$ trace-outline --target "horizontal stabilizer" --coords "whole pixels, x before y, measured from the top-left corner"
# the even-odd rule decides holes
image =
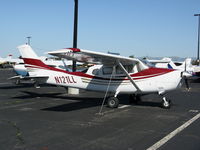
[[[46,80],[50,77],[46,76],[15,76],[7,79],[10,80],[16,84],[19,84],[21,81],[24,82],[22,81],[32,83],[36,84],[34,83],[38,84],[42,84],[46,82]]]
[[[22,79],[26,80],[27,79],[47,79],[50,77],[48,76],[14,76],[7,79],[9,80]]]

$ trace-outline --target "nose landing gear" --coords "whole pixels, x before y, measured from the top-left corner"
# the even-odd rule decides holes
[[[163,99],[161,105],[162,103],[162,108],[167,109],[169,109],[171,106],[171,100],[167,100],[166,97],[161,98]]]

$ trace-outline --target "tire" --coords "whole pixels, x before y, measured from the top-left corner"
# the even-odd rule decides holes
[[[166,103],[163,99],[162,104],[162,108],[167,109],[169,109],[171,106],[171,101],[169,100],[165,100],[168,102]]]
[[[119,104],[119,100],[115,97],[110,97],[109,99],[108,97],[107,103],[108,107],[113,108],[118,108]]]

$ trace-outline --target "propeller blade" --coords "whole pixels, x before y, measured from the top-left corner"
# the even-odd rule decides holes
[[[184,77],[184,81],[187,89],[189,92],[190,88],[188,82],[188,81],[187,77]]]
[[[187,76],[188,74],[188,73],[184,71],[181,73],[182,81],[183,79],[187,90],[189,91],[190,90],[190,86],[189,85]]]
[[[187,61],[185,61],[185,70],[184,70],[186,73],[186,65]]]

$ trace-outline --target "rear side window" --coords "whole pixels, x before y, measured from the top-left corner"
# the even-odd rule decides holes
[[[108,75],[108,74],[112,74],[113,67],[104,67],[103,70],[103,74]]]
[[[94,69],[92,72],[93,75],[99,75],[99,69]]]

